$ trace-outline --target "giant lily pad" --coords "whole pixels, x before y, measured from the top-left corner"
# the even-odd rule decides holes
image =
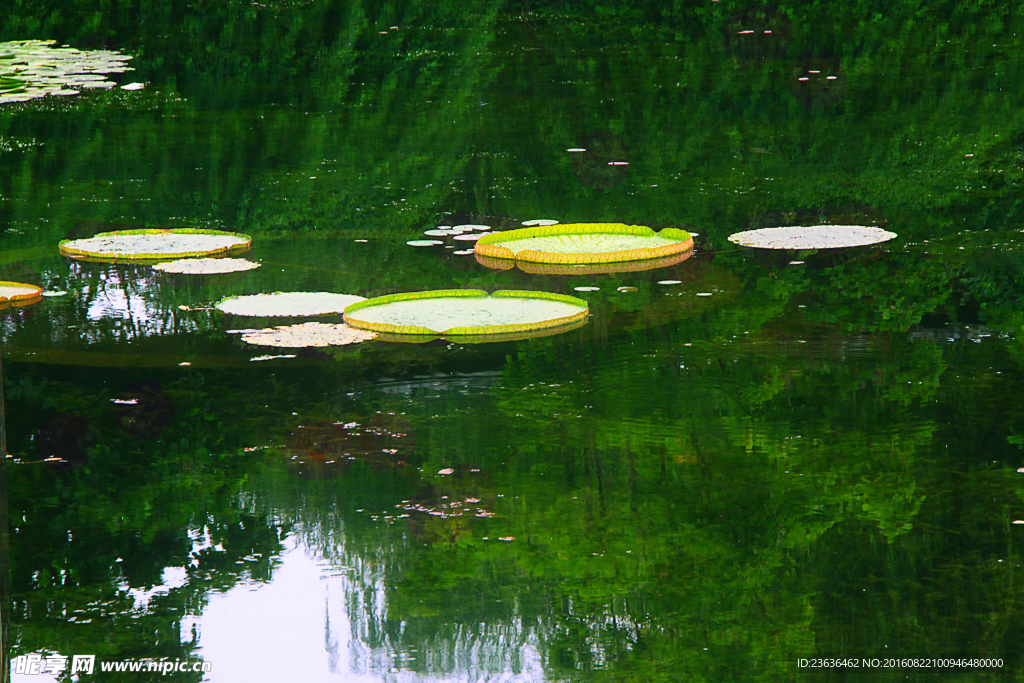
[[[68,47],[54,47],[56,41],[25,40],[21,41],[0,42],[0,104],[27,101],[50,95],[58,96],[79,94],[82,89],[106,89],[116,85],[101,74],[119,73],[133,70],[125,64],[131,57],[114,51],[98,50],[83,51]]]
[[[815,225],[813,226],[800,226],[765,228],[740,232],[729,236],[729,241],[743,246],[768,249],[812,250],[862,246],[881,243],[895,238],[898,234],[871,226],[843,225]]]
[[[41,297],[42,293],[42,289],[36,285],[5,281],[0,281],[0,303],[12,303],[20,301],[33,301]]]
[[[372,339],[377,335],[373,332],[354,328],[344,324],[328,324],[313,322],[270,328],[244,334],[240,338],[246,343],[263,346],[294,348],[337,346],[352,344]]]
[[[278,292],[274,293],[227,297],[215,305],[217,309],[230,315],[264,317],[285,317],[316,316],[340,313],[349,305],[365,301],[365,297],[324,292]]]
[[[490,295],[481,290],[438,290],[376,297],[345,308],[345,321],[355,327],[394,335],[462,337],[488,337],[564,327],[584,320],[588,314],[588,302],[575,297],[542,292],[507,290],[497,291]]]
[[[523,261],[511,261],[507,259],[492,258],[476,254],[475,258],[480,264],[490,268],[505,270],[518,266],[522,271],[532,274],[557,275],[586,275],[645,271],[672,266],[686,260],[692,256],[694,252],[692,248],[684,252],[660,258],[630,261],[589,264],[554,264]]]
[[[206,256],[251,248],[251,239],[248,235],[212,230],[186,228],[182,229],[153,229],[127,230],[98,234],[90,238],[62,241],[59,245],[60,252],[67,257],[108,261],[151,261]]]
[[[692,237],[684,230],[668,228],[656,234],[650,227],[619,224],[565,224],[513,230],[484,236],[477,241],[475,249],[478,255],[492,258],[537,263],[566,265],[594,264],[639,261],[661,258],[689,251],[693,245]]]
[[[195,258],[191,259],[183,259],[158,263],[152,267],[159,271],[178,274],[219,274],[246,271],[259,268],[262,264],[243,259],[229,258]]]

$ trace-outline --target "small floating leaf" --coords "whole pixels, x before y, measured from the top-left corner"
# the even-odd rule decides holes
[[[573,288],[575,291],[584,292],[590,292],[599,291],[601,288],[594,286],[578,286]]]
[[[663,285],[676,285],[681,284],[681,281],[677,280],[661,280],[663,281],[658,281],[657,285],[658,284]]]
[[[342,312],[347,306],[367,300],[364,297],[324,292],[278,292],[252,295],[227,297],[214,307],[229,315],[268,317],[316,316]]]
[[[417,247],[426,247],[435,246],[443,244],[443,242],[439,240],[411,240],[406,242],[407,245]]]
[[[538,219],[532,220],[523,221],[522,225],[526,227],[545,226],[557,225],[560,222],[556,220],[542,219]]]
[[[842,225],[816,225],[785,227],[765,228],[736,233],[728,237],[729,241],[744,246],[768,249],[792,249],[796,250],[837,248],[863,246],[881,243],[896,238],[897,234],[872,226]]]

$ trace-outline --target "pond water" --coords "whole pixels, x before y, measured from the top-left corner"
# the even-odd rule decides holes
[[[782,9],[725,0],[691,3],[446,2],[32,0],[0,16],[0,42],[29,39],[132,56],[112,87],[0,103],[0,279],[42,286],[42,300],[0,310],[7,458],[0,460],[1,673],[12,680],[428,682],[471,681],[1012,680],[1022,664],[1024,517],[1024,11],[1011,2],[797,1]],[[223,296],[303,291],[375,296],[428,289],[532,290],[579,296],[591,306],[586,325],[546,336],[479,343],[380,339],[342,346],[290,350],[247,345],[238,333],[288,321],[227,316],[212,308]],[[486,267],[448,230],[430,247],[407,245],[444,225],[503,231],[535,220],[679,227],[696,234],[694,255],[656,268],[601,272]],[[57,243],[115,229],[200,227],[251,234],[253,271],[208,275],[161,273],[145,265],[65,259]],[[747,229],[822,225],[871,225],[897,234],[890,242],[846,249],[775,251],[736,246],[727,237]],[[186,672],[101,672],[101,665],[146,660],[188,664]],[[850,658],[858,672],[802,665],[817,658]],[[95,672],[71,674],[74,655],[95,655]],[[294,321],[342,322],[334,315]]]

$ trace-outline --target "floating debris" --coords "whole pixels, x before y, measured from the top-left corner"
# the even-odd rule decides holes
[[[478,255],[492,258],[560,265],[594,264],[649,260],[685,253],[693,248],[692,238],[685,230],[667,228],[658,233],[648,227],[619,224],[564,224],[553,226],[526,228],[488,235],[478,241],[475,249]]]
[[[98,234],[90,238],[61,241],[59,245],[60,254],[74,258],[95,259],[105,261],[148,261],[199,257],[251,248],[251,239],[248,235],[212,230],[186,228],[182,229],[154,229],[126,230]]]
[[[417,292],[379,297],[351,305],[345,311],[345,321],[355,327],[398,335],[490,336],[549,329],[572,324],[585,319],[588,314],[588,302],[574,297],[543,292],[504,290],[488,295],[485,291],[468,289]]]
[[[153,268],[158,271],[179,274],[217,274],[248,271],[258,268],[263,264],[244,259],[230,258],[197,258],[193,259],[182,259],[154,264]]]
[[[377,335],[369,331],[357,329],[345,324],[329,324],[314,322],[262,329],[256,332],[242,334],[241,339],[246,343],[262,346],[293,348],[319,347],[348,345],[373,339]]]
[[[736,233],[728,237],[729,241],[743,246],[768,249],[824,249],[863,246],[881,243],[895,238],[898,234],[871,226],[845,225],[815,225],[786,227],[764,228]]]
[[[630,286],[622,286],[617,288],[617,292],[626,293],[637,292],[638,288]]]
[[[348,306],[354,303],[365,301],[365,297],[325,292],[279,292],[273,293],[227,297],[216,304],[215,308],[230,315],[264,317],[283,317],[316,316],[342,312]]]
[[[280,358],[294,358],[298,357],[294,354],[282,354],[278,355],[266,355],[250,358],[250,362],[254,362],[263,361]]]

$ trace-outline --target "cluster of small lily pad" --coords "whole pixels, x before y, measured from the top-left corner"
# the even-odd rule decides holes
[[[500,231],[489,225],[479,224],[443,225],[423,231],[425,235],[432,239],[420,239],[407,241],[407,245],[417,247],[431,247],[443,245],[445,241],[437,238],[451,238],[455,241],[460,242],[472,243],[486,235],[493,234]],[[521,222],[524,227],[557,225],[557,220],[538,219]],[[456,255],[470,255],[474,254],[474,249],[469,248],[451,252]]]
[[[83,51],[66,46],[54,47],[56,41],[26,40],[0,43],[0,104],[27,101],[48,96],[61,96],[76,95],[85,89],[112,89],[116,84],[104,75],[134,70],[126,65],[131,56],[112,51],[102,50]],[[140,82],[121,86],[128,91],[144,87]]]

